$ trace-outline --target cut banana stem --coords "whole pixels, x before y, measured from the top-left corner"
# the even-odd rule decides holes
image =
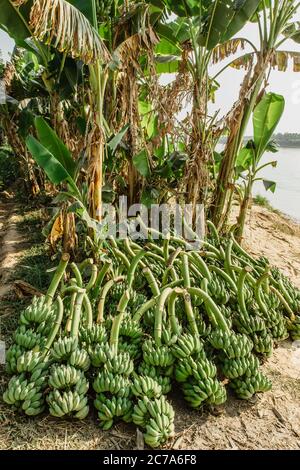
[[[178,257],[182,251],[182,249],[183,248],[179,247],[175,250],[174,250],[172,254],[171,254],[166,262],[166,266],[168,267],[173,266],[173,265],[175,261]]]
[[[180,330],[178,320],[176,315],[176,311],[175,306],[176,308],[176,302],[179,296],[184,294],[184,289],[177,288],[173,290],[173,292],[169,295],[168,302],[168,313],[171,325],[172,330],[175,335],[179,335],[180,334]]]
[[[160,297],[156,297],[149,300],[140,307],[135,313],[133,317],[133,319],[135,322],[139,322],[144,314],[149,310],[155,307],[159,298]]]
[[[114,237],[113,236],[109,236],[108,238],[110,243],[113,248],[118,248],[117,242],[116,241]]]
[[[103,281],[107,273],[111,268],[112,266],[112,261],[110,260],[106,260],[108,261],[105,261],[102,267],[97,276],[97,278],[94,285],[91,293],[93,299],[97,299],[99,295],[100,290],[102,286]]]
[[[285,288],[285,286],[284,286],[282,281],[281,278],[278,282],[280,289],[282,292],[284,296],[287,301],[287,302],[292,303],[292,300],[290,296]],[[275,286],[276,288],[276,285]]]
[[[118,350],[118,345],[120,326],[130,298],[130,293],[129,289],[127,289],[122,296],[119,303],[117,308],[118,314],[114,319],[112,324],[110,340],[110,345],[115,354],[117,354]]]
[[[209,294],[204,291],[204,290],[197,288],[192,287],[186,290],[192,295],[198,296],[199,297],[204,300],[207,310],[208,315],[210,316],[210,311],[213,313],[215,321],[217,322],[219,328],[228,334],[230,334],[230,330],[221,312],[218,307],[209,295]]]
[[[205,277],[201,282],[201,289],[208,294],[208,281]],[[209,317],[212,324],[215,328],[219,325],[218,324],[215,318],[213,313],[212,313],[210,309],[210,313]],[[204,302],[203,299],[202,302]]]
[[[159,259],[163,259],[164,255],[164,253],[163,248],[162,248],[154,243],[149,242],[146,246],[147,250],[152,250],[157,256],[161,256],[160,257]]]
[[[274,286],[270,286],[270,290],[277,296],[282,304],[289,315],[290,317],[290,319],[293,323],[296,319],[296,316],[283,296]]]
[[[143,250],[140,250],[140,251],[133,259],[130,265],[129,270],[127,276],[127,281],[128,289],[131,289],[133,285],[135,273],[139,265],[141,260],[146,254],[147,253]]]
[[[208,220],[206,222],[210,232],[212,238],[220,245],[220,237],[218,231],[216,227],[213,223],[212,221]]]
[[[181,271],[184,281],[184,285],[186,288],[191,287],[191,283],[190,276],[189,268],[188,257],[186,253],[182,253],[181,256]]]
[[[248,259],[252,264],[256,265],[256,260],[246,251],[245,251],[237,241],[234,236],[232,232],[231,234],[231,236],[232,244],[233,248],[239,253]]]
[[[76,301],[75,301],[73,317],[71,325],[71,336],[76,337],[78,336],[79,327],[80,319],[82,311],[82,305],[85,293],[85,289],[80,289],[77,294],[76,297]]]
[[[165,308],[165,304],[170,294],[174,291],[170,288],[165,288],[159,297],[157,307],[155,313],[155,319],[154,336],[155,342],[157,346],[161,346],[162,327],[162,323],[163,315]]]
[[[170,238],[170,234],[168,233],[165,238],[163,244],[163,251],[165,262],[167,262],[169,258],[169,254]]]
[[[184,295],[185,312],[186,312],[188,322],[190,326],[193,335],[199,336],[199,333],[195,318],[191,300],[191,297],[188,292],[185,292]],[[189,289],[188,287],[187,290]]]
[[[60,328],[62,322],[64,309],[63,302],[60,296],[57,296],[56,303],[57,301],[57,312],[56,316],[55,323],[51,332],[44,347],[44,349],[47,353],[49,351],[58,332]]]
[[[152,293],[154,296],[158,296],[160,294],[160,290],[158,286],[157,282],[153,274],[149,268],[144,268],[143,271],[143,273],[146,278]]]
[[[64,297],[67,294],[71,294],[75,293],[75,294],[79,292],[82,287],[80,287],[77,285],[71,285],[73,286],[66,287],[63,289],[62,289],[61,293]]]
[[[162,286],[166,285],[168,283],[168,279],[169,275],[169,273],[172,279],[172,282],[178,280],[178,276],[174,267],[175,266],[168,266],[165,270],[163,275],[162,282]]]
[[[155,260],[156,261],[157,261],[163,265],[165,264],[165,262],[163,256],[161,256],[155,253],[148,251],[146,253],[146,257],[149,258],[151,258]]]
[[[94,264],[94,262],[92,258],[87,258],[79,264],[79,269],[81,273],[83,273],[87,267],[88,267]]]
[[[60,262],[57,268],[53,278],[45,296],[46,303],[49,305],[51,304],[53,300],[58,287],[61,280],[62,279],[69,261],[70,260],[70,256],[68,253],[64,253],[61,258]]]
[[[125,254],[117,248],[113,247],[112,246],[112,250],[116,257],[120,259],[121,262],[127,270],[128,269],[130,268],[130,262]]]
[[[86,328],[90,329],[91,327],[92,329],[93,321],[93,312],[91,303],[87,294],[88,293],[85,293],[83,299],[83,305],[85,310],[86,318]]]
[[[74,275],[76,279],[77,284],[81,289],[83,286],[83,282],[82,278],[81,273],[77,265],[73,262],[70,265],[71,270],[72,270]]]
[[[231,288],[234,293],[237,294],[237,287],[235,283],[227,273],[220,268],[216,266],[210,266],[209,270],[214,272],[225,280],[225,281]]]
[[[248,272],[247,281],[249,281],[249,285],[250,283],[253,288],[257,287],[256,286],[257,280]],[[233,265],[232,268],[236,273],[240,274],[244,268],[240,266],[237,266]],[[247,267],[250,268],[254,273],[253,267],[247,264],[243,267]]]
[[[263,302],[262,293],[262,287],[265,281],[269,276],[269,272],[266,272],[257,280],[255,288],[255,298],[261,310],[264,314],[268,314],[268,308],[264,301]]]
[[[248,311],[246,306],[244,293],[245,283],[246,279],[251,272],[252,272],[252,268],[246,266],[240,273],[238,279],[237,285],[238,293],[238,300],[239,306],[244,315],[248,316]]]
[[[94,286],[97,279],[98,270],[96,265],[92,265],[91,268],[91,275],[90,279],[88,283],[85,287],[86,291],[89,292]]]
[[[191,261],[201,273],[204,277],[208,279],[208,281],[211,281],[211,274],[209,270],[207,265],[203,259],[198,253],[194,252],[190,252],[189,254],[188,252],[188,257],[189,257]]]
[[[233,241],[231,238],[228,243],[227,243],[225,255],[225,260],[224,264],[225,270],[230,277],[236,282],[236,278],[234,270],[232,266],[232,251]]]
[[[107,295],[110,289],[117,283],[121,282],[125,280],[125,276],[119,276],[112,279],[106,283],[103,287],[101,291],[98,307],[97,323],[102,323],[104,320],[104,309],[106,298]]]
[[[169,283],[164,286],[162,286],[165,290],[165,288],[169,288],[182,287],[184,284],[184,280],[182,279],[184,278],[173,281]]]

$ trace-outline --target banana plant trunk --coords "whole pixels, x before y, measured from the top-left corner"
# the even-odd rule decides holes
[[[193,126],[190,145],[190,159],[187,167],[186,178],[186,190],[188,203],[192,205],[193,222],[195,222],[197,204],[205,204],[207,200],[207,195],[209,187],[209,176],[208,165],[212,155],[211,154],[210,147],[207,143],[207,137],[205,124],[206,108],[206,103],[205,99],[206,95],[205,89],[206,85],[203,81],[202,86],[198,83],[196,83],[194,88],[193,111],[192,120],[193,118]]]
[[[90,146],[89,157],[89,166],[88,170],[89,186],[90,215],[97,220],[101,222],[102,210],[102,198],[103,176],[104,148],[104,137],[102,131],[96,123],[92,134],[92,138]]]
[[[230,133],[227,142],[217,181],[211,213],[211,217],[218,230],[221,230],[228,217],[231,207],[231,203],[232,199],[231,195],[234,190],[234,171],[236,159],[240,150],[250,118],[257,101],[265,76],[270,59],[271,52],[262,55],[255,68],[252,77],[250,75],[251,71],[246,75],[240,91],[239,101],[239,105],[234,117],[230,126]]]
[[[242,241],[245,227],[246,220],[251,199],[252,187],[253,184],[251,175],[249,178],[242,203],[240,207],[240,211],[237,220],[236,238],[239,243],[243,242]]]

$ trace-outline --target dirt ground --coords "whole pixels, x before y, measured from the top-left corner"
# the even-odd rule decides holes
[[[170,395],[170,399],[176,411],[176,434],[166,447],[176,449],[300,449],[300,343],[283,342],[274,352],[273,356],[262,366],[273,382],[273,391],[258,396],[247,402],[230,397],[225,406],[220,408],[201,411],[191,411],[177,394]],[[116,426],[110,431],[103,432],[99,428],[95,414],[82,422],[61,421],[47,416],[32,419],[16,414],[0,400],[0,449],[137,449],[137,438],[135,426],[122,424]],[[300,288],[300,226],[288,219],[259,206],[253,206],[248,221],[245,237],[248,249],[255,255],[260,254],[268,257],[272,264],[279,266]],[[13,272],[15,263],[23,241],[21,235],[16,232],[14,206],[11,202],[0,205],[0,297],[8,294],[10,288],[9,277]],[[0,377],[0,393],[7,379],[3,373]],[[9,312],[5,311],[0,313],[8,316]]]

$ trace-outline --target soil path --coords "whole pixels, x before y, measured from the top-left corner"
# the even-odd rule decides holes
[[[17,205],[13,202],[0,202],[0,301],[10,293],[12,286],[10,283],[11,275],[17,263],[19,257],[22,253],[22,249],[24,241],[24,236],[17,231],[17,224],[19,217],[17,214]]]

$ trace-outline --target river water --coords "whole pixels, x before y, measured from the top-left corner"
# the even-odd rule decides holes
[[[276,189],[274,194],[270,191],[266,191],[262,182],[256,182],[253,193],[255,195],[259,194],[267,198],[272,206],[300,221],[300,148],[280,148],[276,154],[266,153],[262,159],[261,164],[274,160],[278,161],[276,169],[270,166],[262,170],[261,174],[259,176],[277,183]]]
[[[260,195],[266,197],[273,207],[290,216],[300,222],[300,148],[280,148],[278,152],[273,154],[269,152],[265,153],[260,163],[260,166],[271,161],[277,161],[277,167],[269,166],[262,170],[258,176],[268,180],[276,182],[277,184],[274,195],[270,190],[266,191],[262,182],[255,182],[253,190],[253,195]],[[220,144],[217,147],[217,151],[221,151],[225,146]]]

